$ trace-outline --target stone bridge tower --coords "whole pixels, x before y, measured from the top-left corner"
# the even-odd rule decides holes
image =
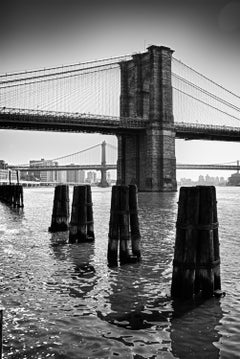
[[[175,137],[173,113],[172,98],[171,71],[171,59],[173,51],[169,48],[161,46],[150,46],[147,52],[133,55],[133,60],[120,63],[121,71],[120,117],[133,117],[141,118],[148,122],[145,131],[134,134],[123,134],[118,136],[118,183],[127,184],[133,183],[137,184],[140,191],[176,191],[176,169],[175,146]]]

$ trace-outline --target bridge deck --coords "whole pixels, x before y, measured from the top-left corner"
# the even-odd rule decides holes
[[[111,116],[103,116],[90,114],[70,113],[61,113],[50,111],[28,110],[28,111],[20,109],[8,109],[4,108],[0,110],[0,129],[7,129],[32,130],[48,131],[71,132],[99,133],[108,134],[132,133],[145,130],[146,128],[147,121],[137,118],[122,118]],[[175,122],[174,127],[175,125],[176,138],[179,138],[187,140],[210,140],[225,141],[240,142],[240,127],[220,126],[200,124],[193,123]]]

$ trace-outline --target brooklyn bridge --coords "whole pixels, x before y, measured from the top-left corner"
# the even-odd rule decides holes
[[[116,163],[107,164],[103,156],[99,164],[103,180],[107,169],[117,168],[117,181],[123,184],[136,183],[141,191],[176,191],[176,169],[180,164],[176,165],[175,148],[175,139],[195,140],[240,141],[240,97],[175,58],[170,48],[161,46],[149,46],[145,52],[100,60],[21,72],[0,75],[0,129],[98,133],[116,135],[118,140]]]

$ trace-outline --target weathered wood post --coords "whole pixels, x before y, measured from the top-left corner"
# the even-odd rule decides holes
[[[173,297],[182,297],[187,298],[192,296],[194,292],[195,273],[196,261],[197,233],[196,227],[198,219],[198,192],[195,187],[182,187],[180,190],[178,206],[178,214],[176,226],[176,234],[174,258],[173,265],[172,284],[171,293]]]
[[[2,359],[3,349],[3,310],[4,309],[0,308],[0,359]]]
[[[131,262],[130,261],[130,232],[129,211],[129,190],[128,186],[120,186],[119,190],[120,190],[119,216],[118,220],[119,222],[120,245],[120,251],[119,256],[121,265],[122,264]]]
[[[23,208],[24,207],[23,194],[23,187],[24,186],[20,185],[20,207]]]
[[[218,231],[218,227],[216,203],[216,191],[214,186],[199,186],[198,189],[200,194],[199,199],[200,199],[199,204],[198,244],[197,263],[196,278],[197,288],[195,289],[202,291],[203,297],[208,297],[212,296],[215,290],[221,290],[220,269],[219,244]]]
[[[129,201],[129,187],[122,185],[112,186],[111,212],[110,215],[109,231],[108,252],[108,261],[109,265],[117,265],[118,259],[118,246],[119,248],[119,259],[121,264],[128,263],[132,263],[138,261],[140,258],[140,252],[136,249],[140,249],[136,244],[135,240],[137,232],[133,225],[133,235],[134,239],[132,248],[135,248],[135,253],[131,254],[130,251],[130,224]],[[135,213],[136,216],[136,210]]]
[[[90,206],[88,206],[88,198],[90,202],[91,201],[88,197],[88,191],[86,185],[73,186],[74,187],[71,218],[69,230],[69,243],[79,243],[89,241],[94,241],[93,226],[93,217]],[[88,214],[89,216],[89,222],[90,222],[88,227]],[[88,235],[89,232],[89,237]]]
[[[15,207],[22,208],[24,207],[23,202],[23,189],[22,185],[17,184],[12,186],[10,190],[12,193],[11,205],[13,205]]]
[[[19,174],[19,170],[16,171],[17,181],[18,186],[19,185],[19,181],[20,177]]]
[[[119,236],[118,215],[119,208],[120,196],[119,186],[113,186],[112,189],[111,205],[110,216],[109,228],[108,243],[108,248],[107,257],[109,265],[117,265],[118,259],[118,250]]]
[[[91,187],[90,185],[86,185],[87,193],[87,234],[88,240],[93,240],[95,239],[94,230],[93,210],[92,195]]]
[[[69,189],[68,185],[57,185],[55,188],[54,194],[54,198],[52,216],[51,225],[49,228],[49,232],[67,231],[69,227]]]
[[[188,299],[200,293],[205,297],[209,297],[213,295],[215,290],[221,290],[220,279],[220,267],[219,248],[218,229],[215,186],[198,186],[196,187],[182,187],[180,190],[176,231],[175,250],[174,255],[171,293],[173,297]]]
[[[132,249],[132,253],[139,258],[141,257],[140,244],[141,237],[139,228],[138,211],[137,187],[136,185],[129,185],[129,202],[130,222],[131,237]]]

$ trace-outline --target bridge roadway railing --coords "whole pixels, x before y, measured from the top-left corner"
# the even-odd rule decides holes
[[[235,164],[231,165],[217,164],[185,164],[177,163],[176,165],[176,169],[179,170],[223,170],[238,171],[240,170],[240,166]]]
[[[217,125],[194,123],[179,122],[175,122],[174,125],[177,138],[190,139],[202,139],[211,140],[234,141],[240,141],[240,126],[238,127],[221,125]]]
[[[53,166],[49,165],[45,165],[45,167],[43,163],[43,165],[35,166],[36,167],[27,165],[23,166],[19,165],[9,165],[9,167],[13,170],[18,170],[22,172],[33,172],[37,171],[41,172],[46,171],[63,171],[82,170],[94,170],[99,171],[104,169],[105,170],[113,170],[117,169],[117,165],[115,164],[108,164],[104,165],[104,166],[100,164],[84,165],[57,165]]]
[[[55,124],[61,126],[80,126],[90,130],[92,126],[95,130],[95,128],[110,129],[114,130],[123,129],[130,129],[141,130],[146,127],[146,123],[143,119],[137,118],[123,118],[115,116],[110,116],[86,113],[77,113],[62,112],[52,111],[34,110],[30,110],[11,108],[2,108],[0,111],[0,128],[4,123],[14,126],[14,123],[16,126],[21,122],[27,126],[29,124],[34,125],[46,125],[46,126]]]
[[[109,164],[105,166],[94,164],[96,165],[68,165],[64,166],[60,165],[58,166],[44,166],[34,167],[26,165],[25,166],[17,165],[10,165],[9,167],[13,170],[18,170],[22,172],[49,171],[59,171],[82,170],[100,170],[104,168],[106,170],[117,170],[117,164]],[[238,171],[240,170],[240,166],[235,164],[229,165],[231,164],[225,164],[227,165],[221,164],[186,164],[176,163],[176,170],[225,170]],[[3,179],[7,179],[8,175],[6,174]],[[1,169],[0,171],[0,181],[1,179]]]

